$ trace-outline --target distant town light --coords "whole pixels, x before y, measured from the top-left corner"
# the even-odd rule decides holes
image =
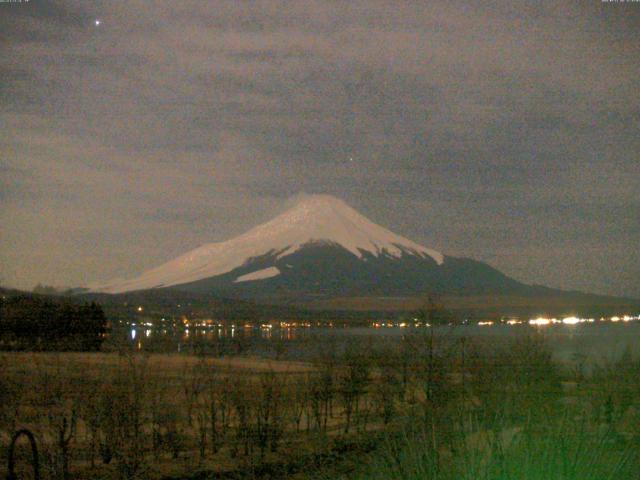
[[[540,317],[533,319],[529,320],[529,324],[531,325],[535,325],[539,326],[548,325],[552,322],[552,320],[547,318],[541,317]]]
[[[570,317],[566,317],[562,319],[562,323],[565,324],[573,325],[577,324],[581,322],[581,319],[578,318],[574,316]]]

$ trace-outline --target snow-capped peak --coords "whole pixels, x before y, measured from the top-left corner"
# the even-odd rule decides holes
[[[390,256],[400,257],[405,254],[426,258],[430,257],[440,265],[444,258],[442,254],[422,246],[390,231],[372,222],[350,207],[343,201],[328,195],[312,195],[303,197],[295,206],[267,222],[254,228],[239,236],[227,241],[206,244],[135,278],[127,281],[119,281],[93,289],[113,293],[183,284],[227,273],[245,264],[249,259],[272,253],[279,258],[292,253],[307,245],[317,243],[327,243],[339,245],[361,259],[365,251],[375,256],[385,253]]]

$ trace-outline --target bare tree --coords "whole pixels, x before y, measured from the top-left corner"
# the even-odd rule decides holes
[[[250,419],[253,398],[249,391],[247,379],[239,374],[234,380],[231,392],[231,403],[235,417],[235,441],[232,450],[232,454],[237,454],[239,449],[242,445],[244,455],[247,456],[250,454],[251,441],[251,417]]]
[[[369,381],[370,369],[367,360],[364,355],[356,351],[354,346],[350,345],[345,355],[345,364],[341,371],[339,380],[341,397],[345,416],[345,425],[344,432],[348,433],[351,425],[351,421],[354,414],[358,416],[360,399],[363,394]]]
[[[301,426],[302,418],[306,410],[309,399],[309,375],[295,375],[295,379],[290,383],[291,395],[291,402],[290,409],[297,433],[299,432]]]

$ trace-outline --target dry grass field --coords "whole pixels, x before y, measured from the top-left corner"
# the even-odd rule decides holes
[[[327,367],[317,364],[246,357],[210,358],[173,354],[78,353],[0,353],[0,370],[3,392],[0,419],[0,440],[3,446],[9,444],[11,433],[25,427],[35,434],[38,441],[45,478],[160,478],[173,475],[184,475],[195,469],[213,472],[231,471],[264,462],[277,462],[290,456],[310,455],[327,445],[328,439],[345,431],[345,409],[349,409],[350,430],[379,429],[370,395],[356,391],[345,399],[335,392],[337,382],[349,382],[348,375],[335,365]],[[28,471],[26,451],[21,451],[24,474]]]
[[[34,433],[39,447],[42,478],[46,479],[332,478],[380,478],[455,479],[622,478],[640,464],[635,452],[640,444],[640,360],[629,353],[616,362],[593,367],[590,371],[555,364],[543,337],[529,337],[491,346],[463,338],[440,338],[427,334],[415,334],[386,345],[355,343],[339,354],[328,346],[307,363],[247,357],[218,358],[175,354],[113,353],[0,353],[0,444],[5,452],[13,432],[24,427]],[[29,478],[29,456],[24,440],[16,448],[19,478]],[[544,467],[571,472],[564,476],[535,476]],[[375,456],[365,456],[368,448],[375,448]],[[604,472],[617,473],[616,477],[600,476]],[[348,467],[355,454],[359,460]]]

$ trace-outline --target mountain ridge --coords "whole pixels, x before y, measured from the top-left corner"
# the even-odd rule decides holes
[[[449,256],[414,242],[372,222],[340,200],[326,195],[305,196],[295,205],[273,219],[229,240],[203,245],[134,278],[93,287],[89,290],[98,293],[120,293],[169,288],[179,291],[255,301],[265,304],[291,304],[318,303],[330,305],[335,298],[376,298],[393,297],[418,298],[427,294],[458,296],[541,298],[563,297],[568,300],[577,299],[576,293],[518,281],[487,264],[473,259]],[[601,302],[603,295],[580,294]]]
[[[155,268],[146,271],[134,279],[113,281],[105,285],[90,285],[90,290],[108,293],[121,293],[127,291],[174,286],[228,273],[254,258],[274,252],[278,258],[294,253],[305,246],[321,244],[338,244],[360,259],[368,252],[375,256],[386,255],[397,257],[406,254],[424,258],[431,257],[438,265],[444,261],[444,255],[414,242],[372,222],[339,199],[326,195],[313,195],[305,197],[293,207],[271,220],[227,241],[205,244]]]

